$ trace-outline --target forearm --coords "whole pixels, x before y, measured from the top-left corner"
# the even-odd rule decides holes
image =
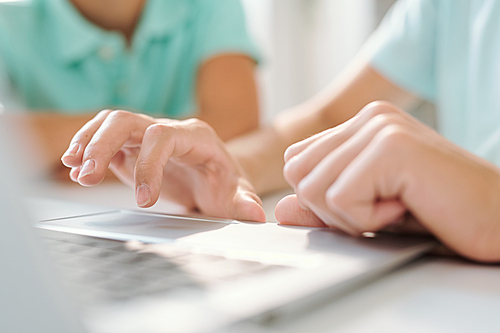
[[[254,73],[255,69],[255,61],[244,54],[222,54],[210,59],[203,63],[198,74],[196,94],[199,111],[196,117],[208,123],[216,132],[221,139],[227,141],[248,133],[257,129],[259,125],[259,105],[256,82]]]
[[[277,205],[277,218],[280,223],[313,226],[328,226],[340,229],[354,235],[359,235],[366,231],[375,232],[389,227],[393,230],[406,231],[413,229],[415,225],[409,221],[401,222],[405,213],[410,212],[423,227],[434,235],[449,248],[465,257],[481,262],[500,262],[500,168],[457,146],[393,105],[379,102],[370,104],[361,111],[358,117],[333,131],[329,131],[294,146],[292,150],[287,152],[286,178],[296,189],[298,195]],[[309,211],[302,211],[303,206]]]
[[[231,154],[239,163],[242,166],[247,177],[259,195],[283,188],[287,186],[282,174],[283,164],[283,153],[288,146],[287,142],[283,141],[272,127],[265,127],[249,134],[227,142],[226,146]]]
[[[412,179],[403,197],[414,216],[432,233],[451,249],[464,256],[474,260],[489,262],[500,262],[500,168],[460,148],[450,144],[428,146],[424,144],[411,156],[405,160]]]
[[[28,140],[28,148],[37,152],[37,166],[38,172],[47,175],[53,175],[60,171],[63,166],[60,161],[61,156],[68,147],[69,142],[73,136],[85,123],[91,119],[94,115],[89,113],[80,115],[65,115],[52,112],[45,112],[41,113],[32,113],[5,115],[5,120],[11,123],[17,133],[26,133],[22,136]]]
[[[232,141],[228,145],[230,150],[243,166],[258,193],[265,193],[287,186],[281,173],[284,164],[283,157],[286,148],[292,144],[324,130],[338,125],[352,117],[367,104],[376,100],[388,100],[402,107],[409,108],[415,102],[416,98],[394,85],[370,67],[367,61],[362,59],[356,61],[340,76],[322,91],[312,98],[297,106],[282,112],[277,116],[270,127],[262,129]]]
[[[272,125],[260,129],[249,134],[227,142],[228,149],[243,167],[245,172],[258,193],[263,194],[284,188],[288,186],[283,176],[284,156],[285,150],[292,144],[328,128],[338,125],[343,121],[344,117],[339,117],[338,123],[332,120],[325,108],[319,107],[313,103],[305,103],[279,114]]]
[[[404,110],[411,110],[418,101],[417,97],[395,85],[374,69],[363,55],[360,55],[330,84],[310,99],[295,107],[279,114],[274,123],[274,127],[279,131],[280,135],[290,143],[294,143],[324,130],[338,125],[351,118],[367,105],[372,102],[381,100],[389,102]]]

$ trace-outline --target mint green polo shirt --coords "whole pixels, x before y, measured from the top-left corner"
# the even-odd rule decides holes
[[[368,44],[372,53],[371,64],[382,74],[401,87],[435,103],[438,111],[438,123],[439,131],[450,140],[480,156],[500,165],[500,0],[399,0],[391,10]]]
[[[257,52],[246,31],[244,14],[239,0],[148,0],[146,4],[132,40],[131,46],[127,46],[124,37],[119,33],[102,30],[88,21],[66,0],[32,0],[9,3],[0,3],[0,55],[4,70],[22,102],[31,110],[58,110],[65,113],[74,114],[108,108],[118,108],[171,117],[183,117],[191,115],[196,111],[195,88],[198,69],[205,60],[226,53],[241,53],[257,59]]]

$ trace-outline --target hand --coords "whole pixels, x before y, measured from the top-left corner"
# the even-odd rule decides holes
[[[183,205],[190,209],[194,209],[211,216],[256,221],[266,221],[261,202],[239,166],[226,151],[224,144],[217,136],[210,126],[199,120],[193,119],[182,121],[163,119],[155,119],[149,116],[122,111],[105,110],[101,112],[78,131],[72,140],[70,146],[62,158],[62,162],[71,169],[70,178],[84,186],[93,186],[102,182],[108,166],[121,181],[135,188],[136,200],[139,207],[151,207],[160,197]]]
[[[382,230],[388,227],[398,227],[406,213],[413,215],[420,225],[433,234],[451,249],[466,257],[481,261],[500,261],[500,176],[498,168],[449,142],[434,131],[388,103],[376,102],[368,105],[353,118],[339,126],[323,132],[290,147],[285,154],[284,176],[295,189],[296,195],[283,199],[276,208],[276,216],[279,222],[287,224],[334,227],[353,235],[359,235],[364,232]]]

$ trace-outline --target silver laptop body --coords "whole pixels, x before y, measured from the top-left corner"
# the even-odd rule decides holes
[[[22,204],[21,197],[23,181],[16,172],[19,168],[14,153],[18,147],[7,133],[9,129],[4,122],[0,121],[0,154],[1,158],[0,167],[0,214],[2,231],[0,245],[0,332],[30,333],[35,332],[51,333],[84,332],[71,302],[65,295],[59,284],[59,277],[54,272],[51,264],[44,253],[40,242]]]
[[[20,183],[10,162],[12,154],[5,149],[6,140],[2,131],[0,176],[2,187],[0,203],[4,228],[1,244],[3,272],[0,276],[0,332],[81,332],[80,321],[89,332],[219,332],[251,318],[285,317],[328,297],[333,297],[358,284],[415,258],[432,247],[433,242],[426,239],[385,235],[356,239],[331,230],[283,226],[272,223],[248,223],[238,221],[167,215],[129,211],[115,211],[39,221],[35,230],[23,213],[17,189]]]

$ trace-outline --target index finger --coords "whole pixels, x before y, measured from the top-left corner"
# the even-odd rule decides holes
[[[72,145],[79,145],[79,149],[75,156],[64,156],[63,158],[67,164],[74,168],[81,166],[77,178],[78,182],[82,185],[87,186],[95,185],[101,182],[113,156],[123,147],[131,147],[140,145],[145,131],[148,126],[154,123],[154,119],[148,116],[133,113],[125,111],[107,111],[99,114],[94,121],[89,122],[88,126],[84,126],[75,136]]]
[[[207,162],[217,154],[217,148],[221,141],[211,129],[201,121],[193,119],[169,123],[158,123],[148,127],[144,135],[141,149],[136,164],[135,171],[136,201],[140,207],[151,207],[159,198],[163,175],[163,171],[168,161],[172,158],[182,158],[182,162],[187,165],[201,165],[206,168]]]
[[[85,124],[73,137],[70,142],[69,147],[63,155],[62,154],[61,160],[64,165],[72,168],[76,167],[81,166],[82,162],[82,154],[83,152],[82,147],[86,146],[94,134],[112,110],[107,109],[100,112],[92,119]]]
[[[285,178],[290,185],[296,189],[299,182],[304,178],[329,154],[340,147],[353,136],[370,121],[380,115],[387,114],[403,114],[403,112],[393,105],[385,102],[372,102],[366,106],[354,117],[338,126],[291,146],[287,151],[285,155],[286,163],[283,172]]]

